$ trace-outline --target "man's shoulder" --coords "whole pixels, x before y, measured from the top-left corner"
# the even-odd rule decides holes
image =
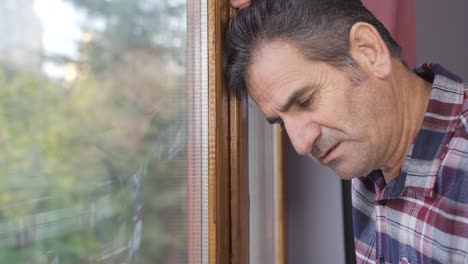
[[[453,130],[453,134],[448,145],[448,151],[445,159],[449,159],[456,160],[459,168],[464,168],[466,173],[468,174],[468,83],[464,83],[463,100],[461,110],[456,118],[456,124]]]
[[[464,95],[462,111],[462,115],[466,118],[468,118],[468,83],[464,83]]]
[[[464,94],[462,106],[461,114],[459,118],[459,122],[457,128],[456,134],[465,139],[466,141],[468,138],[468,83],[464,83]]]
[[[461,113],[458,117],[457,124],[453,132],[453,135],[447,145],[447,151],[445,156],[442,161],[442,167],[440,171],[441,174],[439,180],[439,191],[443,192],[443,195],[452,200],[465,205],[468,206],[468,185],[468,85],[465,84],[463,104]]]

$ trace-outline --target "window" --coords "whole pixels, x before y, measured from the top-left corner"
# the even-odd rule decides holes
[[[0,24],[10,26],[0,28],[0,143],[0,263],[208,263],[208,76],[207,1],[139,1],[22,0],[21,4],[0,6]]]
[[[246,151],[245,96],[231,98],[224,92],[221,57],[222,34],[230,13],[228,0],[158,0],[87,1],[75,0],[21,0],[14,7],[0,5],[0,26],[0,40],[0,263],[248,263],[248,197]]]

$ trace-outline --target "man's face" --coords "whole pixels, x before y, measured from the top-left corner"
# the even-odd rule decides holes
[[[308,60],[294,47],[286,42],[278,41],[264,45],[255,56],[253,63],[249,69],[247,81],[250,95],[270,122],[278,122],[283,124],[295,149],[299,154],[308,156],[312,159],[333,169],[341,178],[346,179],[367,175],[371,171],[379,167],[386,154],[385,149],[391,136],[391,121],[385,113],[392,110],[392,93],[385,94],[384,84],[378,80],[369,76],[362,82],[356,85],[353,81],[349,72],[342,71],[322,62],[315,62]]]

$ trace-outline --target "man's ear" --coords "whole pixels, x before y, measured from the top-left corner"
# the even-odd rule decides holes
[[[390,53],[385,43],[374,26],[364,22],[358,22],[353,25],[350,31],[349,38],[351,56],[357,61],[359,65],[372,73],[381,80],[385,78],[391,73],[392,60]]]

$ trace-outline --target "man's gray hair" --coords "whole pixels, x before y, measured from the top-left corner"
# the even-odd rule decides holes
[[[393,39],[388,31],[382,24],[359,0],[252,0],[250,6],[238,12],[236,16],[230,20],[226,33],[224,51],[224,73],[230,92],[235,95],[238,89],[247,89],[246,78],[255,53],[266,43],[276,40],[286,41],[294,46],[309,60],[322,61],[341,69],[350,69],[355,73],[355,79],[359,79],[360,68],[349,53],[349,35],[351,27],[358,22],[367,22],[376,28],[389,50],[392,57],[398,59],[405,64],[402,58],[400,47]]]

